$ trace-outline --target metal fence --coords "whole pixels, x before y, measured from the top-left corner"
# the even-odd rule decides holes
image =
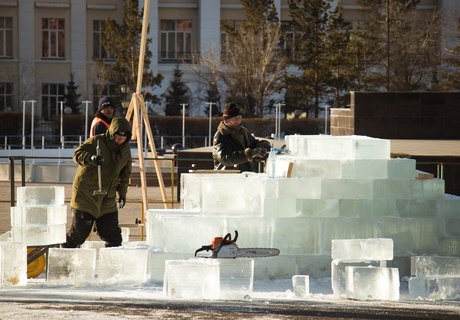
[[[23,136],[21,135],[6,135],[4,136],[0,136],[0,149],[24,149],[39,148],[43,149],[76,147],[83,143],[85,137],[81,135],[66,135],[62,136],[56,135],[33,136],[34,141],[32,143],[30,135]],[[162,150],[170,150],[174,145],[179,144],[182,149],[196,148],[210,145],[208,136],[156,136],[154,139],[156,148]],[[144,146],[148,147],[146,135],[144,136]],[[136,144],[135,140],[130,143]]]

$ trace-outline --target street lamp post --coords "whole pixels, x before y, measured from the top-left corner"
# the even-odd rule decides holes
[[[275,105],[275,139],[280,139],[281,137],[280,131],[281,117],[281,107],[286,105],[282,103],[278,103],[276,104]]]
[[[183,103],[182,106],[182,147],[185,148],[185,109],[187,104]]]
[[[22,102],[23,108],[22,113],[23,111],[23,121],[22,138],[22,148],[25,149],[25,110],[26,102],[24,99]]]
[[[37,103],[37,101],[35,100],[29,100],[29,101],[31,104],[31,148],[33,151],[34,147],[34,115],[35,103]]]
[[[213,102],[206,102],[205,104],[209,105],[209,124],[208,141],[208,146],[210,146],[212,145],[211,136],[212,117],[212,106],[215,105],[217,106],[217,104]]]
[[[61,148],[64,149],[64,144],[63,127],[63,115],[64,111],[63,104],[64,106],[64,101],[59,101],[60,107],[60,136]]]
[[[82,102],[85,104],[85,129],[84,136],[85,140],[87,139],[88,131],[88,113],[89,103],[90,105],[91,101],[86,100]]]
[[[327,104],[324,108],[325,118],[325,135],[329,134],[328,133],[328,109]]]

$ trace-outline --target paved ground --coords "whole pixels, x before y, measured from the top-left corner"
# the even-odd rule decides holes
[[[56,296],[32,298],[28,296],[20,297],[10,297],[0,294],[0,319],[30,319],[34,317],[45,317],[49,320],[60,319],[89,319],[93,320],[104,319],[221,319],[241,320],[246,319],[333,319],[337,320],[354,319],[374,319],[383,320],[394,319],[417,320],[421,319],[440,320],[458,320],[460,316],[460,306],[450,303],[425,303],[416,301],[412,303],[396,302],[369,302],[346,300],[331,302],[310,300],[306,301],[266,300],[262,299],[243,301],[185,301],[158,299],[108,299],[104,297],[97,299],[75,299]]]

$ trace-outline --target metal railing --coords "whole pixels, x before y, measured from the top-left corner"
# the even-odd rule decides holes
[[[7,135],[3,136],[0,136],[0,149],[29,149],[33,147],[36,149],[77,147],[84,142],[84,135],[66,135],[62,136],[56,135],[50,135],[35,137],[33,144],[30,140],[32,136],[26,135],[24,140],[22,135]],[[171,149],[174,144],[178,143],[182,145],[183,136],[162,135],[154,137],[156,148],[163,150]],[[185,144],[184,148],[189,148],[204,147],[209,145],[209,136],[184,136]],[[131,141],[132,144],[135,144],[135,141]],[[147,142],[143,144],[147,147]]]
[[[42,160],[47,159],[52,160],[56,160],[56,166],[61,165],[60,161],[65,160],[72,160],[72,157],[57,157],[35,156],[0,156],[0,159],[7,159],[9,163],[9,170],[10,192],[10,200],[11,206],[15,206],[15,188],[16,182],[15,171],[16,161],[20,161],[21,171],[21,186],[26,186],[26,160],[31,160],[32,162],[35,160]],[[175,194],[176,180],[175,173],[177,169],[176,166],[176,160],[175,156],[169,158],[165,157],[151,158],[143,158],[147,162],[156,160],[161,161],[171,161],[170,174],[170,188],[171,196],[170,200],[165,201],[161,200],[149,200],[148,203],[167,204],[174,208],[176,202],[174,201]],[[136,177],[136,172],[132,172],[131,180],[135,175]],[[132,158],[133,162],[139,160],[139,158]]]

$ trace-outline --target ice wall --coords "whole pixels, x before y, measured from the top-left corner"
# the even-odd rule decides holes
[[[213,174],[181,174],[182,209],[169,210],[153,209],[148,211],[147,228],[147,243],[166,255],[179,254],[191,257],[195,249],[210,243],[212,238],[238,229],[240,236],[238,242],[239,247],[278,247],[282,253],[276,258],[255,259],[255,279],[288,278],[295,274],[308,274],[312,277],[330,275],[331,241],[337,239],[390,238],[394,244],[394,255],[409,273],[409,257],[413,255],[434,254],[460,254],[460,243],[454,222],[458,220],[460,209],[460,197],[445,194],[444,181],[439,179],[418,179],[414,159],[390,159],[390,141],[359,136],[306,136],[296,135],[285,137],[289,153],[278,155],[276,159],[275,178],[270,178],[265,174],[244,173],[219,175]],[[286,163],[293,165],[290,177],[281,176],[286,172]]]

